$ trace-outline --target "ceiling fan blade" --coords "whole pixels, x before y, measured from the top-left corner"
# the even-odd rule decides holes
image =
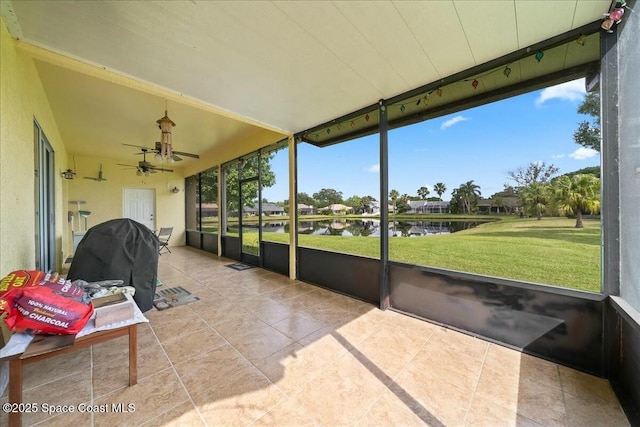
[[[183,159],[176,159],[176,155],[195,158],[199,160],[199,155],[190,153],[173,150],[172,150],[174,161],[179,161]],[[155,145],[155,149],[158,154],[161,150],[161,142],[156,141]]]
[[[173,153],[178,155],[183,156],[199,159],[199,155],[195,154],[178,151],[173,151]]]
[[[137,145],[122,143],[122,145],[133,147],[140,149],[144,149],[148,151],[152,151],[154,150],[153,148],[149,148],[141,145]]]
[[[103,177],[103,173],[102,164],[101,162],[99,170],[98,175],[97,177],[84,177],[84,179],[88,179],[93,180],[99,182],[106,181],[105,177],[104,179]]]
[[[152,168],[148,168],[152,171],[170,172],[174,172],[174,170],[170,169],[155,167],[150,167]]]

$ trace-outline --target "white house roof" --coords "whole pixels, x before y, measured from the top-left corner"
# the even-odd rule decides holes
[[[320,211],[328,210],[335,211],[340,211],[351,210],[354,208],[345,205],[343,204],[332,204],[322,208],[319,208]]]
[[[442,206],[447,206],[451,203],[447,201],[433,201],[419,200],[417,201],[410,201],[408,202],[409,206],[413,209],[424,206],[435,206],[433,207]]]

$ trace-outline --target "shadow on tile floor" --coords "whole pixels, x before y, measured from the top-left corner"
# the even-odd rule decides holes
[[[25,372],[24,401],[93,408],[109,408],[108,412],[77,412],[51,416],[41,413],[23,415],[23,425],[242,426],[400,426],[583,426],[622,426],[629,425],[608,381],[388,310],[383,312],[369,304],[258,268],[238,271],[225,267],[232,261],[186,247],[172,247],[172,253],[160,257],[159,275],[164,287],[182,286],[200,300],[163,311],[153,309],[145,314],[150,322],[139,326],[138,384],[128,388],[128,343],[125,337],[28,366]],[[133,411],[115,413],[112,408],[129,408]],[[6,426],[6,413],[0,419]]]

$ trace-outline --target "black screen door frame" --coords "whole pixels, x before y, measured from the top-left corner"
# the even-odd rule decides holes
[[[35,190],[35,241],[36,255],[35,259],[36,269],[48,272],[56,271],[56,247],[55,224],[55,153],[38,123],[34,118],[34,142],[35,148],[34,162]]]

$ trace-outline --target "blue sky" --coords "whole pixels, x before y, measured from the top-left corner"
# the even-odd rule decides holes
[[[581,79],[556,86],[394,130],[389,132],[389,189],[396,189],[402,194],[416,195],[418,187],[425,186],[431,189],[436,182],[443,182],[448,188],[442,199],[448,200],[453,189],[470,180],[479,186],[484,198],[504,189],[504,184],[513,184],[507,173],[532,162],[545,162],[560,168],[560,174],[600,164],[600,154],[574,143],[573,136],[579,122],[591,117],[578,114],[577,109],[585,96],[584,81]],[[379,200],[379,137],[378,134],[324,148],[317,148],[308,144],[298,145],[298,166],[299,170],[298,191],[311,195],[322,188],[331,188],[342,192],[345,199],[353,195],[370,195]],[[287,150],[277,154],[271,164],[278,180],[275,186],[263,190],[263,196],[270,201],[281,201],[288,198],[287,169]],[[429,196],[438,196],[432,191]]]

